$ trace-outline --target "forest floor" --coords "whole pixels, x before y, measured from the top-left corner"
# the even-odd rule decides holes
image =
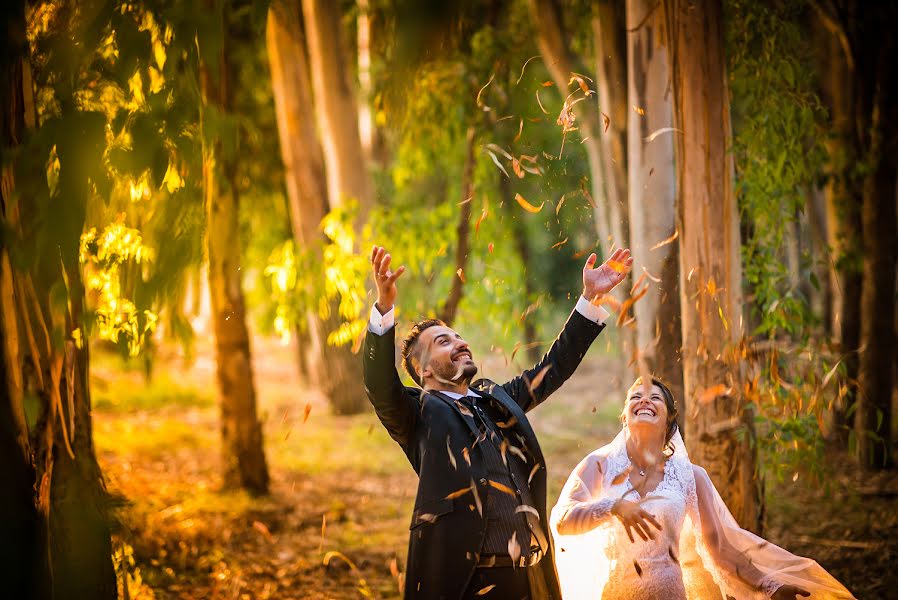
[[[219,440],[214,388],[214,364],[210,349],[198,347],[195,360],[187,367],[179,356],[157,358],[156,373],[148,385],[139,367],[124,367],[119,359],[95,351],[92,364],[95,442],[109,491],[121,501],[115,538],[120,577],[129,581],[123,599],[289,599],[398,598],[416,482],[413,469],[372,413],[342,418],[330,414],[321,395],[304,387],[294,368],[295,349],[257,336],[253,345],[255,378],[271,479],[271,496],[261,498],[221,490]],[[860,472],[846,455],[835,452],[826,457],[831,469],[823,484],[800,472],[796,481],[767,485],[767,539],[796,553],[815,558],[860,598],[898,597],[898,480],[894,475],[869,477]],[[624,390],[622,363],[595,348],[574,377],[530,417],[549,462],[549,499],[552,504],[569,472],[585,454],[609,441],[619,427],[616,420]],[[485,375],[498,380],[510,372],[498,358],[487,362]]]

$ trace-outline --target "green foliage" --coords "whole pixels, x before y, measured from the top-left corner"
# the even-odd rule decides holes
[[[743,246],[744,275],[754,295],[753,309],[760,323],[757,332],[771,336],[782,333],[800,337],[807,334],[813,318],[799,290],[790,286],[788,266],[783,253],[788,230],[795,227],[810,191],[820,176],[826,155],[822,145],[824,110],[815,92],[813,70],[807,61],[811,53],[800,20],[804,3],[794,1],[771,5],[740,0],[731,0],[727,5],[727,44],[734,130],[734,151],[737,165],[736,190],[742,216],[748,230]],[[805,271],[815,258],[806,255],[801,258]]]
[[[792,339],[799,345],[785,361],[776,353],[758,367],[761,373],[749,395],[757,409],[758,440],[767,469],[778,477],[802,464],[819,476],[822,463],[822,413],[825,409],[820,383],[819,363],[799,364],[801,351],[814,351],[810,337],[817,322],[808,301],[791,277],[785,251],[790,236],[798,236],[797,229],[807,198],[821,174],[826,154],[822,146],[824,111],[815,92],[814,70],[808,61],[811,55],[806,32],[802,30],[804,3],[795,1],[773,4],[733,0],[726,3],[728,67],[734,130],[733,150],[736,161],[736,191],[743,222],[743,275],[750,291],[752,318],[758,324],[754,334],[769,338]],[[800,257],[801,274],[816,286],[809,266],[827,257],[812,257],[806,253]]]

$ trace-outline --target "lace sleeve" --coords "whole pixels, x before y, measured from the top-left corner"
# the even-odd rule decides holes
[[[571,474],[561,493],[559,500],[551,514],[551,519],[560,535],[577,535],[591,530],[609,519],[616,499],[602,497],[602,482],[605,466],[603,457],[592,454],[584,459]]]

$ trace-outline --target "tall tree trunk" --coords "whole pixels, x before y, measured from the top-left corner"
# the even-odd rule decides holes
[[[591,179],[591,194],[598,204],[593,213],[604,253],[613,244],[618,247],[626,246],[627,242],[624,233],[624,227],[620,204],[612,202],[607,198],[603,184],[603,172],[599,117],[595,102],[591,99],[580,102],[573,107],[580,136],[586,149]],[[538,45],[546,65],[563,99],[569,95],[571,74],[574,70],[575,59],[570,50],[561,18],[561,12],[556,0],[530,0],[531,15],[538,32]],[[623,299],[623,286],[618,286],[614,293],[619,300]]]
[[[643,116],[634,111],[629,111],[628,142],[629,201],[630,244],[635,263],[642,266],[653,277],[662,279],[660,284],[649,283],[648,293],[634,306],[636,321],[636,345],[652,371],[667,382],[678,398],[683,398],[683,379],[680,361],[681,334],[678,261],[680,244],[676,240],[656,248],[658,244],[671,237],[676,230],[676,175],[674,150],[675,132],[668,131],[651,138],[651,134],[673,127],[670,92],[669,54],[666,45],[664,13],[650,0],[628,0],[626,10],[628,86],[629,99],[623,104],[649,108]]]
[[[856,397],[856,385],[859,363],[858,349],[860,340],[860,306],[862,285],[860,255],[861,233],[861,189],[856,167],[859,160],[857,124],[855,120],[855,100],[853,86],[847,84],[854,76],[837,36],[825,31],[818,21],[816,37],[820,42],[819,54],[822,78],[822,96],[829,110],[831,135],[826,141],[829,177],[824,189],[827,243],[830,251],[828,284],[830,320],[828,326],[832,339],[838,343],[846,371],[845,384],[846,394],[838,398],[833,406],[833,437],[847,447],[850,431],[854,428],[855,412],[848,412]]]
[[[868,166],[863,187],[862,219],[863,223],[863,280],[861,302],[861,342],[856,420],[858,458],[863,466],[881,469],[892,465],[891,423],[892,419],[893,365],[895,349],[895,326],[894,317],[896,264],[898,258],[898,215],[896,208],[896,185],[898,179],[898,71],[894,59],[896,47],[891,29],[898,20],[898,8],[892,3],[884,12],[867,4],[863,8],[868,26],[875,21],[879,26],[879,34],[858,44],[863,50],[858,65],[859,77],[865,82],[870,99],[868,146],[864,162]],[[865,27],[860,35],[869,36],[871,27]]]
[[[601,0],[596,7],[596,13],[591,22],[594,40],[597,78],[596,83],[603,126],[600,132],[602,163],[602,179],[609,206],[618,207],[622,236],[629,236],[629,223],[627,197],[627,131],[628,127],[627,72],[626,13],[623,0]],[[625,237],[614,241],[625,247],[629,240]],[[609,119],[605,127],[605,116]]]
[[[473,127],[469,127],[466,136],[466,153],[462,176],[462,191],[459,210],[459,219],[456,231],[456,251],[455,255],[456,269],[456,275],[453,279],[449,294],[444,304],[439,311],[439,318],[451,326],[457,313],[458,307],[463,295],[465,280],[464,270],[468,261],[471,209],[472,202],[475,156],[475,131]]]
[[[6,244],[10,236],[0,236],[0,354],[0,473],[5,490],[0,497],[0,577],[5,591],[13,597],[37,598],[38,584],[48,579],[50,573],[39,570],[40,557],[46,555],[46,547],[41,544],[41,522],[33,497],[35,475],[24,408],[25,384],[22,371],[25,335],[20,335],[18,303],[15,291],[15,278]],[[14,148],[22,142],[25,126],[23,90],[23,56],[26,50],[24,2],[10,2],[4,11],[9,34],[5,39],[0,67],[3,79],[0,83],[0,110],[3,148]],[[0,169],[0,222],[7,228],[16,221],[14,165],[5,163]]]
[[[701,10],[685,0],[665,0],[664,7],[670,42],[675,124],[683,133],[677,135],[678,203],[677,220],[680,245],[680,292],[686,422],[690,451],[696,463],[704,466],[740,525],[757,532],[761,525],[761,501],[755,463],[753,419],[745,404],[737,346],[742,336],[742,313],[739,217],[733,186],[730,121],[722,26],[722,8],[719,0],[703,3]]]
[[[269,477],[263,447],[262,428],[257,416],[255,390],[241,279],[240,259],[241,249],[238,213],[239,199],[236,187],[236,165],[234,159],[222,152],[222,140],[217,136],[204,133],[203,148],[203,187],[207,221],[207,245],[210,297],[213,327],[215,335],[216,375],[221,414],[223,472],[224,486],[231,488],[242,487],[253,493],[263,494],[268,492]],[[221,21],[223,42],[216,71],[205,63],[201,65],[200,74],[203,105],[226,114],[231,108],[231,90],[226,19],[218,16]]]
[[[268,15],[267,43],[278,124],[292,227],[297,245],[311,252],[316,259],[320,259],[323,237],[318,225],[327,213],[328,200],[323,157],[317,136],[302,14],[297,3],[279,0],[272,4]],[[330,309],[334,319],[322,320],[315,309],[309,309],[305,316],[305,333],[301,339],[306,367],[312,384],[322,389],[336,414],[358,414],[364,407],[364,392],[361,382],[361,364],[348,346],[327,345],[327,335],[330,328],[336,328],[336,305]]]
[[[360,211],[358,223],[363,223],[373,201],[373,185],[361,143],[358,125],[359,121],[357,103],[350,83],[346,49],[341,24],[340,3],[329,0],[302,0],[303,13],[309,53],[313,91],[326,167],[328,196],[331,208],[342,207],[349,198],[358,200]]]
[[[3,387],[0,411],[0,442],[5,484],[1,547],[4,593],[16,598],[78,599],[82,598],[115,599],[117,594],[103,481],[92,444],[87,351],[76,348],[71,332],[82,323],[83,288],[77,254],[49,252],[22,268],[12,269],[9,250],[21,241],[22,231],[33,232],[44,224],[29,197],[16,194],[15,162],[4,164],[0,178],[0,223],[12,245],[0,244],[0,296],[2,300],[1,357]],[[7,36],[2,58],[2,141],[4,149],[23,145],[27,129],[36,126],[25,33],[24,3],[15,2],[6,7]],[[80,205],[86,201],[87,181],[69,175],[66,195],[59,200]],[[23,400],[25,394],[37,397],[41,413],[30,432],[26,421]],[[56,151],[67,169],[78,144],[60,140]],[[50,306],[51,290],[64,282],[68,294],[64,306]],[[76,243],[84,222],[68,222],[70,236],[57,242],[64,247]],[[68,207],[73,218],[84,213]],[[63,348],[51,341],[61,337]]]

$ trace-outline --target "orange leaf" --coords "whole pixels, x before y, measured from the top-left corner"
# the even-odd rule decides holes
[[[565,239],[560,242],[557,243],[552,246],[552,249],[558,248],[567,243],[568,239],[567,236]]]
[[[544,87],[550,87],[554,85],[554,82],[548,80],[543,82],[542,82],[541,86]]]
[[[699,395],[698,399],[701,404],[706,404],[711,402],[720,396],[724,396],[732,393],[732,389],[725,384],[721,383],[704,389]]]
[[[481,596],[485,595],[491,591],[492,589],[496,587],[495,584],[491,584],[479,590],[476,594],[477,596]]]
[[[251,524],[253,528],[261,533],[264,537],[270,541],[273,541],[273,537],[268,527],[263,523],[259,521],[255,521]]]
[[[617,485],[621,483],[626,480],[630,473],[633,467],[630,464],[626,469],[612,479],[612,485]]]
[[[511,488],[503,484],[496,482],[492,480],[488,480],[489,485],[494,488],[502,492],[515,497],[515,492]]]
[[[455,491],[447,495],[444,499],[448,500],[458,498],[470,492],[472,488],[466,487]]]
[[[303,423],[307,421],[310,414],[312,408],[310,403],[306,403],[304,410]]]
[[[491,241],[488,245],[488,252],[491,253],[492,253],[494,249],[494,245]]]
[[[669,237],[653,246],[650,250],[654,250],[664,246],[672,242],[677,239],[678,235],[678,230],[675,230],[673,234]]]
[[[515,194],[515,199],[522,208],[527,211],[534,214],[540,212],[544,204],[544,202],[539,205],[539,207],[534,206],[531,204],[519,194]]]
[[[516,136],[513,140],[513,142],[517,142],[520,138],[522,134],[523,126],[523,119],[520,119],[519,130],[518,134]]]
[[[457,269],[456,273],[462,283],[466,283],[464,272],[462,268],[461,267]]]

